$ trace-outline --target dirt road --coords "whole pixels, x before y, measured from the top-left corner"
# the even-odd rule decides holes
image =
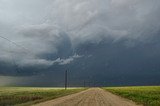
[[[89,89],[76,94],[74,94],[67,96],[52,100],[38,104],[34,105],[35,106],[138,106],[135,103],[129,100],[122,98],[111,93],[103,90],[99,88],[91,88]]]

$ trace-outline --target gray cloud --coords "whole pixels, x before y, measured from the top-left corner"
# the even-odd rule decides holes
[[[71,1],[65,0],[58,0],[50,1],[52,0],[42,1],[22,1],[18,0],[14,1],[7,1],[1,0],[1,8],[0,15],[1,13],[0,22],[4,24],[2,24],[1,35],[6,37],[10,39],[27,48],[31,52],[29,56],[21,54],[26,51],[14,46],[9,47],[10,44],[2,39],[1,40],[1,49],[5,49],[6,52],[1,52],[1,60],[5,60],[4,57],[11,57],[12,53],[17,59],[24,60],[30,56],[31,60],[38,58],[40,58],[36,56],[48,53],[56,53],[58,48],[57,48],[59,44],[63,43],[63,38],[66,39],[60,33],[64,31],[70,40],[73,48],[82,43],[89,41],[97,43],[104,39],[111,38],[115,41],[117,41],[124,38],[137,40],[145,42],[146,41],[158,31],[160,26],[157,22],[159,19],[158,11],[160,2],[156,0],[151,1],[149,0],[134,0],[136,1],[128,0],[104,0],[100,1],[96,0],[89,1],[83,0],[76,1],[72,0]],[[8,53],[9,49],[14,52]],[[10,28],[5,28],[10,26]]]
[[[120,71],[129,69],[124,64],[131,62],[133,66],[133,73],[136,66],[141,67],[137,64],[133,65],[136,59],[140,61],[139,65],[148,60],[153,60],[159,57],[159,41],[160,25],[159,21],[160,15],[160,1],[158,0],[94,0],[33,0],[13,0],[15,1],[7,0],[0,0],[0,36],[4,37],[21,46],[21,48],[8,41],[0,38],[0,66],[1,70],[0,73],[10,75],[18,75],[11,72],[13,65],[17,65],[22,68],[23,68],[20,74],[28,75],[40,72],[46,70],[47,72],[53,70],[63,70],[65,65],[67,65],[72,69],[80,71],[87,70],[93,70],[96,74],[100,74],[101,72],[95,70],[105,70],[105,68],[110,67],[112,71],[116,70]],[[138,54],[132,50],[140,50],[141,54]],[[119,62],[113,62],[118,61],[114,57],[120,57]],[[134,60],[131,56],[135,57],[138,55],[139,57]],[[155,65],[155,70],[159,70],[159,67]],[[156,59],[155,64],[160,63]],[[86,66],[82,64],[88,61]],[[147,66],[143,65],[145,71]],[[116,64],[118,68],[113,68]],[[120,66],[117,64],[124,63]],[[39,69],[40,66],[45,68]],[[127,54],[126,58],[123,54]],[[84,74],[82,73],[77,75]]]

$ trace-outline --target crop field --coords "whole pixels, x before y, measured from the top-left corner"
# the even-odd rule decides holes
[[[131,87],[105,87],[104,89],[113,93],[129,99],[134,101],[138,103],[139,104],[143,104],[145,106],[160,106],[160,86],[140,86],[134,87],[135,86]]]
[[[26,106],[37,103],[52,99],[63,96],[79,92],[85,89],[83,88],[70,88],[66,90],[65,90],[62,88],[47,88],[25,87],[0,87],[0,106],[14,106],[12,105],[21,106]]]

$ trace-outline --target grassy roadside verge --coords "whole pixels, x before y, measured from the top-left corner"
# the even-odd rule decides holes
[[[30,87],[0,87],[0,106],[14,106],[12,105],[21,106],[26,106],[37,103],[52,99],[58,98],[59,97],[64,96],[75,93],[79,92],[86,89],[82,88],[70,88],[66,90],[65,90],[61,88],[40,88],[36,87],[38,88]]]
[[[135,86],[131,87],[108,87],[102,88],[113,93],[129,99],[134,101],[140,104],[143,104],[145,106],[160,106],[160,86],[140,86],[134,87]]]

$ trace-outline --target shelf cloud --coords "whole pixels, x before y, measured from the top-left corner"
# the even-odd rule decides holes
[[[78,71],[91,70],[87,72],[98,70],[94,73],[102,74],[99,70],[104,70],[104,74],[109,66],[112,70],[119,70],[122,74],[121,70],[128,70],[127,66],[131,64],[134,68],[131,72],[136,74],[139,72],[133,70],[140,70],[141,69],[136,69],[141,63],[142,73],[151,73],[146,71],[145,72],[147,66],[144,63],[148,60],[155,60],[154,62],[155,66],[150,66],[156,70],[160,69],[160,67],[156,65],[160,56],[159,42],[160,40],[159,33],[160,35],[160,25],[159,21],[160,17],[160,0],[87,0],[26,0],[28,1],[22,0],[0,0],[0,70],[1,68],[0,74],[5,75],[14,76],[29,75],[33,75],[33,72],[37,74],[49,71],[52,69],[56,70],[63,70],[65,65],[70,68]],[[15,65],[24,69],[20,74],[13,74],[12,70]],[[51,69],[42,69],[50,66]],[[40,66],[42,71],[38,71]],[[120,56],[124,57],[118,60]],[[139,51],[139,55],[138,53],[133,50]],[[131,58],[135,56],[135,60]],[[118,63],[121,67],[119,69]],[[155,74],[160,73],[156,71]],[[82,65],[86,64],[86,66]]]

